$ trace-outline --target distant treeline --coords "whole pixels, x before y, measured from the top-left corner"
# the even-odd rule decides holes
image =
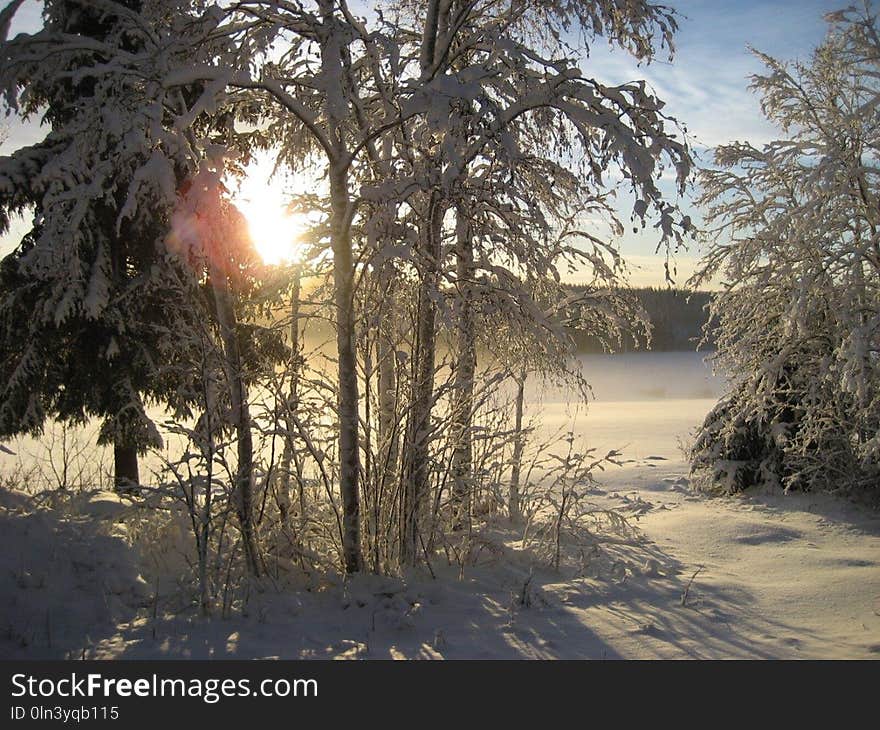
[[[650,349],[658,351],[673,351],[694,350],[703,334],[703,328],[708,316],[706,307],[710,300],[710,292],[701,291],[693,292],[680,289],[647,287],[630,290],[646,312],[652,325]],[[599,353],[604,351],[600,339],[583,331],[574,331],[574,336],[579,352]],[[619,349],[626,352],[646,349],[648,345],[644,336],[640,334],[637,347],[631,337],[626,338]],[[585,288],[573,284],[570,289],[577,291]]]

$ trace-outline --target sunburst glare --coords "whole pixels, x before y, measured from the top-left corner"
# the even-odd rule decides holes
[[[256,249],[265,264],[274,265],[301,261],[303,250],[303,234],[307,223],[305,215],[288,213],[286,197],[282,188],[283,180],[272,176],[270,167],[261,161],[248,167],[233,201],[245,217]]]

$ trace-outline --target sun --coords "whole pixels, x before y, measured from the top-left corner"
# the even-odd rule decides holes
[[[264,263],[274,265],[300,262],[303,252],[303,236],[307,223],[304,216],[288,213],[285,195],[280,181],[272,176],[270,166],[261,161],[248,167],[233,197],[233,202],[245,217],[254,246]]]
[[[299,262],[302,252],[303,221],[299,220],[300,216],[291,215],[286,212],[284,203],[268,194],[263,198],[251,199],[247,201],[241,200],[236,203],[245,217],[254,245],[263,262],[270,265]]]

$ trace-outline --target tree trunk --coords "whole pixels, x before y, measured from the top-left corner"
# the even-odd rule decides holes
[[[251,425],[246,386],[243,377],[241,356],[235,316],[229,284],[225,274],[216,264],[212,264],[210,272],[221,338],[223,346],[233,425],[236,432],[238,463],[236,477],[236,505],[242,537],[243,549],[249,572],[255,576],[260,576],[260,571],[253,515],[253,447]]]
[[[407,424],[401,491],[399,538],[400,542],[399,559],[401,565],[415,564],[419,543],[419,518],[428,490],[428,461],[435,360],[435,331],[436,309],[433,298],[436,289],[440,257],[442,228],[446,205],[437,191],[432,191],[428,201],[424,232],[419,243],[422,267],[417,307],[416,341],[413,349],[411,394]],[[441,48],[440,28],[448,26],[448,16],[451,10],[449,0],[429,0],[426,10],[420,52],[420,70],[424,79],[430,74]]]
[[[428,0],[425,15],[420,53],[420,67],[423,74],[429,71],[440,59],[442,53],[444,52],[450,30],[450,22],[453,4],[452,0]]]
[[[423,73],[430,69],[434,62],[439,32],[439,28],[441,21],[440,17],[442,0],[428,0],[423,31],[420,58],[420,66]]]
[[[114,442],[114,487],[116,491],[123,492],[129,491],[140,484],[139,475],[138,455],[137,448],[132,445]]]
[[[473,275],[473,249],[468,225],[460,208],[457,212],[456,236],[457,312],[457,340],[452,412],[452,428],[453,452],[451,465],[452,481],[453,530],[462,529],[468,517],[473,485],[473,465],[472,422],[474,402],[474,384],[477,362],[471,294],[471,283]]]
[[[436,289],[444,206],[437,193],[431,193],[425,230],[421,240],[423,269],[419,288],[416,335],[412,367],[412,388],[405,446],[406,452],[403,480],[400,534],[400,561],[403,566],[415,564],[419,543],[419,519],[428,490],[429,473],[428,462],[433,394],[436,342],[435,335],[436,307],[432,296]]]
[[[343,512],[343,526],[342,545],[344,570],[350,574],[362,570],[360,543],[359,455],[358,450],[358,389],[356,365],[354,300],[354,267],[351,240],[348,224],[348,192],[344,175],[331,171],[331,241],[333,250],[335,299],[337,327],[338,390],[340,489]]]
[[[294,446],[294,422],[290,415],[296,412],[298,405],[298,384],[300,360],[299,345],[299,320],[302,266],[298,264],[293,269],[293,286],[291,296],[291,310],[290,341],[291,357],[288,365],[290,380],[290,387],[285,408],[285,426],[286,430],[282,454],[278,484],[278,503],[282,526],[289,528],[291,470]],[[297,460],[297,470],[300,465]]]
[[[390,310],[390,301],[392,294],[393,272],[390,266],[384,265],[380,273],[380,295],[384,302],[379,313],[377,345],[379,403],[379,452],[383,470],[382,485],[386,486],[395,483],[399,445],[399,430],[397,422],[397,364],[393,320],[386,309],[385,302]]]
[[[512,468],[509,492],[508,506],[509,518],[516,523],[522,519],[520,490],[520,485],[522,462],[522,456],[524,448],[524,439],[522,426],[524,406],[524,393],[527,374],[524,367],[519,376],[515,378],[517,385],[517,391],[515,404],[514,445],[512,460]]]
[[[400,424],[398,417],[398,380],[396,348],[395,321],[392,313],[394,305],[392,290],[394,279],[394,269],[386,262],[379,271],[379,290],[382,303],[379,308],[376,340],[378,367],[378,457],[375,480],[377,486],[375,504],[376,539],[374,539],[373,570],[379,572],[379,526],[383,519],[393,519],[394,505],[383,498],[392,492],[399,480]]]
[[[338,390],[337,401],[339,432],[338,448],[340,494],[342,505],[342,560],[345,573],[351,574],[362,570],[360,526],[359,464],[359,405],[356,361],[354,282],[355,271],[350,227],[353,212],[348,186],[349,164],[345,141],[344,116],[352,110],[345,91],[338,84],[329,86],[324,96],[323,107],[331,150],[328,150],[330,193],[330,237],[333,257],[334,301],[336,316]],[[345,79],[343,64],[344,38],[337,30],[335,0],[318,0],[318,10],[322,20],[322,27],[319,39],[322,69],[327,78]]]

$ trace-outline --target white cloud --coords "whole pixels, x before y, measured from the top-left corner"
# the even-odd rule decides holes
[[[681,15],[674,62],[670,64],[663,58],[648,65],[639,66],[623,52],[599,42],[582,64],[585,72],[603,81],[620,82],[635,79],[646,79],[667,104],[665,111],[683,122],[699,147],[711,147],[738,139],[747,139],[757,144],[769,140],[777,133],[761,114],[758,98],[748,90],[749,76],[762,70],[761,64],[746,48],[751,46],[783,59],[807,56],[825,33],[823,14],[840,6],[842,0],[778,0],[772,3],[758,1],[722,2],[715,0],[681,0],[672,4]]]

